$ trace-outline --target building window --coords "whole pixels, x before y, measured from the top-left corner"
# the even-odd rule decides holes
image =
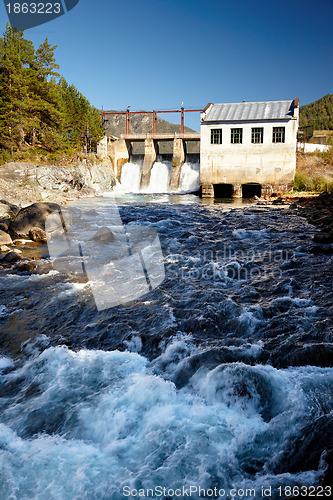
[[[211,129],[211,144],[222,144],[222,129]]]
[[[242,135],[243,129],[241,128],[232,128],[231,131],[231,143],[234,144],[241,144],[242,142]]]
[[[273,131],[272,142],[275,143],[284,143],[285,141],[285,127],[273,127]]]
[[[262,144],[263,142],[263,137],[264,129],[262,128],[252,128],[251,139],[251,143],[258,144]]]

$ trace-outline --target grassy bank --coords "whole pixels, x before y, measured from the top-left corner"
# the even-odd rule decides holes
[[[295,192],[300,192],[319,193],[327,190],[329,193],[333,193],[333,148],[329,152],[319,153],[298,153],[297,156],[296,173],[293,186]]]

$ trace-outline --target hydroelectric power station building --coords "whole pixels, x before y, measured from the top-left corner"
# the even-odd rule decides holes
[[[247,102],[228,104],[208,104],[201,115],[200,174],[200,181],[203,197],[224,197],[235,196],[251,197],[255,195],[269,195],[276,191],[285,191],[289,189],[294,179],[296,164],[296,152],[299,109],[299,99],[292,100],[261,102]]]

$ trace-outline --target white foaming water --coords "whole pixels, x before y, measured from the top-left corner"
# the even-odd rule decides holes
[[[182,168],[180,178],[180,182],[179,187],[180,191],[190,192],[197,191],[200,186],[200,164],[193,164],[185,163]]]
[[[315,405],[318,401],[318,389],[326,395],[332,386],[333,370],[311,367],[278,370],[270,366],[250,366],[240,363],[221,365],[213,369],[202,368],[190,378],[187,386],[177,389],[173,382],[163,377],[163,370],[171,363],[174,371],[194,349],[178,341],[174,348],[167,349],[160,361],[152,365],[140,354],[126,352],[82,351],[74,352],[65,347],[49,348],[16,370],[3,377],[10,387],[16,386],[22,396],[30,391],[29,397],[10,397],[1,405],[0,444],[0,497],[45,500],[50,498],[62,500],[88,498],[121,499],[124,486],[135,488],[153,488],[158,485],[170,488],[195,485],[205,488],[218,487],[222,488],[243,487],[294,485],[297,481],[314,485],[319,475],[313,471],[275,476],[270,472],[270,465],[278,460],[285,445],[291,439],[300,435],[302,425],[308,421],[310,411],[315,418]],[[251,479],[246,471],[249,459],[266,465]],[[259,487],[255,498],[261,498]]]
[[[142,192],[155,193],[166,193],[169,191],[169,187],[171,172],[171,162],[156,162],[151,170],[151,174],[149,186],[146,190],[142,190]]]
[[[198,190],[200,186],[200,164],[185,163],[182,167],[180,177],[179,188],[175,190],[171,190],[169,186],[172,166],[172,162],[163,162],[157,161],[152,168],[149,186],[142,190],[140,186],[142,170],[142,165],[135,163],[126,163],[122,168],[120,183],[117,183],[113,190],[114,194],[127,193],[148,193],[146,194],[173,193],[182,194],[194,192]]]
[[[134,163],[125,163],[122,168],[120,183],[117,184],[114,189],[115,192],[126,193],[126,192],[131,193],[140,193],[140,186],[142,169],[142,165]]]

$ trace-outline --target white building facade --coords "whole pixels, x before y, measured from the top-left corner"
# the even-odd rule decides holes
[[[299,99],[284,101],[254,102],[246,102],[230,104],[209,104],[201,115],[200,180],[203,197],[223,197],[227,196],[250,197],[256,194],[268,195],[274,192],[284,192],[289,190],[294,179],[296,164],[296,152],[299,109]]]

